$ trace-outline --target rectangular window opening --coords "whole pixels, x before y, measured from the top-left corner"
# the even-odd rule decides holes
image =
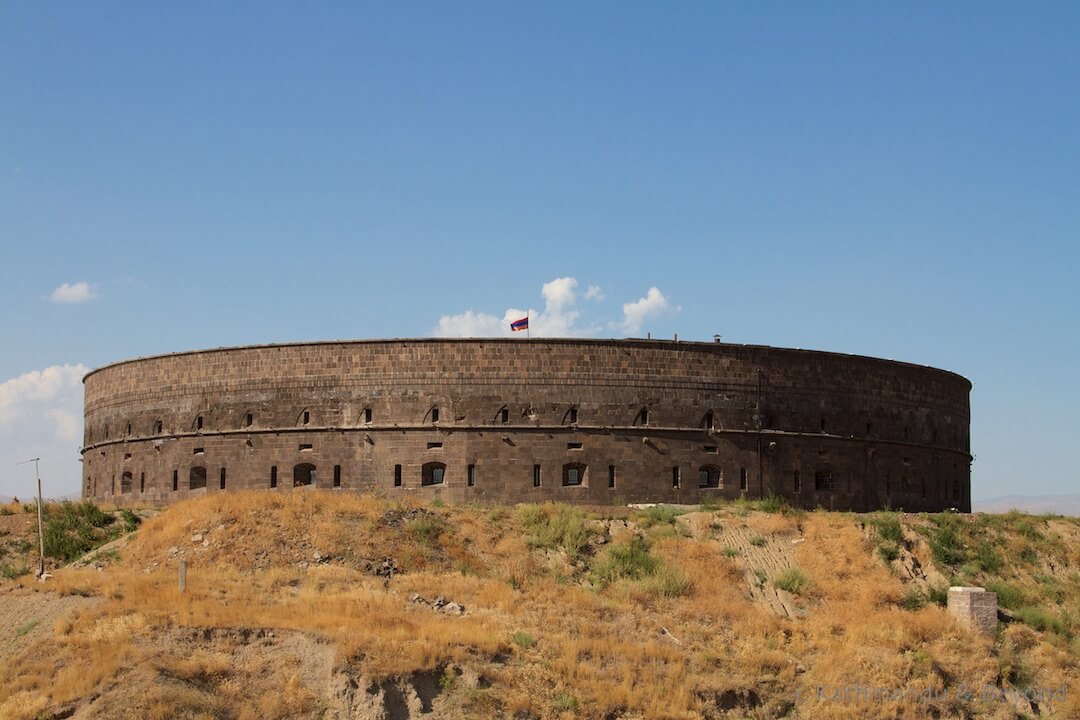
[[[680,487],[680,468],[677,466],[672,466],[672,487],[676,489]]]
[[[500,412],[500,418],[502,423],[508,423],[509,419],[509,410],[506,408],[502,408]]]
[[[402,484],[402,465],[396,463],[394,470],[394,486],[399,488]]]
[[[748,488],[748,482],[747,467],[740,467],[740,490],[745,492]]]
[[[373,413],[372,408],[365,408],[364,415],[365,423],[372,423]]]
[[[130,460],[131,458],[131,453],[125,453],[124,456],[124,460]]]
[[[204,454],[204,448],[199,447],[201,448],[195,448],[193,452],[194,455],[200,455]]]
[[[201,415],[197,417],[196,422],[196,429],[202,429],[203,427],[203,418]]]
[[[145,473],[140,473],[140,493],[146,492],[145,491]]]
[[[616,465],[609,465],[608,470],[608,488],[616,488]]]
[[[226,468],[222,467],[219,474],[219,489],[226,489]]]
[[[578,423],[578,411],[576,407],[572,407],[569,411],[569,418],[568,416],[569,423],[574,424]]]
[[[272,466],[270,470],[270,488],[277,488],[277,466]]]
[[[712,454],[718,454],[718,446],[714,445],[704,445],[704,452]]]
[[[434,449],[442,449],[444,443],[440,442],[427,442],[427,449],[431,450]]]
[[[471,487],[475,486],[475,480],[476,466],[473,464],[469,464],[467,467],[467,485]]]
[[[172,480],[172,489],[174,492],[178,490],[178,470],[174,470]]]
[[[310,415],[309,411],[305,411],[304,410],[303,415],[302,423],[305,425],[309,424],[310,420]]]
[[[567,442],[567,450],[580,450],[583,448],[583,444],[580,442]]]
[[[533,469],[533,487],[541,487],[541,465],[537,464],[534,464]]]
[[[337,488],[341,486],[341,465],[334,465],[333,483],[333,487]]]
[[[435,423],[439,421],[439,408],[432,408],[431,413],[431,422]]]
[[[299,445],[299,451],[304,452],[313,451],[313,445],[311,444],[303,443]]]

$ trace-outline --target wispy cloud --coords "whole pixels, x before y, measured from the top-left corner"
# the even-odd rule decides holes
[[[541,296],[544,301],[544,309],[511,307],[506,309],[502,316],[471,310],[441,316],[433,332],[436,337],[495,337],[512,335],[510,323],[528,315],[531,335],[537,337],[582,337],[595,336],[605,327],[624,330],[634,333],[639,331],[646,321],[673,310],[669,301],[657,288],[651,288],[646,296],[640,300],[623,306],[624,317],[621,321],[591,322],[583,319],[578,303],[578,280],[572,276],[552,279],[541,287]],[[584,294],[585,300],[604,300],[603,294],[599,286],[589,285]]]
[[[55,303],[79,303],[95,299],[97,296],[94,290],[90,284],[84,281],[80,281],[72,284],[64,283],[54,289],[50,295],[50,300]]]

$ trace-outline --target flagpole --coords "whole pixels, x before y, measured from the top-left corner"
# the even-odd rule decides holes
[[[531,329],[529,325],[529,312],[527,309],[527,315],[526,319],[527,321],[526,325],[527,335],[527,339],[531,339]]]

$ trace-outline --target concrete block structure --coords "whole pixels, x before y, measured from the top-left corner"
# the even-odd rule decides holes
[[[998,607],[996,593],[990,592],[980,587],[955,587],[949,587],[947,605],[948,612],[955,617],[966,627],[976,632],[987,635],[992,635],[996,632]]]
[[[970,510],[969,381],[951,372],[899,362],[835,353],[732,344],[642,340],[530,339],[509,338],[342,341],[225,348],[127,360],[92,371],[85,377],[84,498],[100,501],[163,504],[205,493],[254,488],[280,492],[304,485],[395,495],[439,496],[448,501],[562,501],[579,503],[648,502],[695,503],[710,496],[759,498],[774,494],[802,507],[863,511],[885,508],[919,511]]]

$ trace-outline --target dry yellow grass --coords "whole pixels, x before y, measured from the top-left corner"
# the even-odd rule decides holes
[[[338,675],[364,683],[391,682],[429,672],[447,717],[507,717],[522,711],[541,717],[618,717],[685,718],[733,716],[834,718],[861,717],[1005,716],[1002,703],[968,703],[940,697],[958,685],[999,687],[1001,672],[1045,688],[1076,684],[1077,658],[1026,626],[1010,626],[997,640],[976,638],[932,604],[912,612],[898,607],[908,588],[881,560],[855,520],[842,515],[705,514],[683,520],[694,536],[655,532],[650,549],[668,578],[688,578],[675,593],[662,592],[654,578],[597,583],[588,568],[606,552],[597,522],[588,526],[593,539],[580,560],[570,563],[559,548],[529,547],[519,513],[502,508],[425,508],[344,493],[224,493],[182,503],[148,521],[110,567],[62,569],[45,589],[24,580],[24,590],[104,597],[107,602],[57,621],[52,634],[0,668],[0,717],[29,718],[95,697],[100,717],[199,717],[318,717],[338,706],[326,689]],[[708,529],[715,523],[742,523],[754,533],[785,545],[810,582],[796,602],[806,617],[786,618],[750,600],[743,557],[729,555]],[[854,698],[830,700],[827,693],[852,686],[936,693],[932,702]],[[440,595],[467,607],[465,616],[448,615],[409,600],[413,593],[430,600]],[[392,556],[402,573],[388,580],[372,573],[371,564]],[[175,573],[181,555],[189,562],[187,593],[178,592]],[[1067,718],[1077,702],[1071,698],[1048,710]]]

